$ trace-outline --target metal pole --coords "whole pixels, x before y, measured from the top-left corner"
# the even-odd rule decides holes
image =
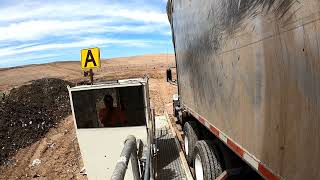
[[[131,162],[134,179],[134,180],[138,180],[140,179],[138,163],[137,154],[136,138],[130,134],[125,141],[124,147],[122,151],[120,156],[120,160],[117,163],[114,171],[111,177],[111,180],[123,180],[125,176],[128,164],[129,159],[131,156]]]
[[[147,157],[145,169],[144,180],[149,180],[150,178],[150,162],[151,164],[150,160],[151,161],[150,157],[151,159],[150,155],[151,157],[150,149],[151,151],[150,145],[149,143],[148,148]]]
[[[92,69],[91,68],[89,72],[91,85],[93,85],[93,78],[94,74]]]
[[[156,110],[152,109],[151,118],[151,128],[149,128],[148,135],[148,146],[147,157],[145,169],[144,180],[148,180],[153,179],[154,176],[153,171],[152,160],[153,162],[153,153],[150,152],[153,152],[152,148],[153,148],[155,132],[155,111]]]
[[[137,153],[137,149],[136,140],[134,136],[132,136],[134,139],[134,143],[133,148],[131,154],[131,159],[130,159],[131,161],[132,171],[134,179],[135,180],[140,180],[140,175],[138,162]]]

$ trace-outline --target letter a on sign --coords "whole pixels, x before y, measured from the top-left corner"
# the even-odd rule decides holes
[[[81,68],[85,70],[96,68],[100,68],[101,64],[100,63],[100,52],[99,48],[89,48],[87,49],[82,49],[81,52]]]

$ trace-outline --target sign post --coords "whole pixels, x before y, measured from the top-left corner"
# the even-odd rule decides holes
[[[98,48],[89,48],[85,49],[82,49],[81,52],[81,67],[84,71],[84,76],[87,77],[89,76],[90,77],[91,85],[93,84],[93,78],[94,74],[93,72],[93,68],[99,68],[101,67],[100,56],[100,49]]]

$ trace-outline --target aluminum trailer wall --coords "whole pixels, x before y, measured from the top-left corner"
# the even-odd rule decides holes
[[[320,0],[173,0],[169,0],[167,8],[169,19],[171,24],[177,64],[178,84],[182,106],[190,111],[200,119],[206,125],[222,133],[223,137],[235,143],[233,150],[247,153],[250,157],[245,158],[253,167],[258,163],[257,169],[267,178],[275,178],[270,172],[277,177],[288,179],[320,179],[320,30]]]

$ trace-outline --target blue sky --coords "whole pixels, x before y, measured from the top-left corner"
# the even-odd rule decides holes
[[[80,49],[91,47],[101,47],[101,58],[123,57],[142,54],[165,53],[173,53],[170,28],[166,14],[166,0],[89,0],[91,1],[74,0],[62,1],[58,0],[50,1],[18,0],[0,0],[0,67],[7,67],[31,64],[45,63],[47,62],[72,60],[76,61],[80,59]]]

